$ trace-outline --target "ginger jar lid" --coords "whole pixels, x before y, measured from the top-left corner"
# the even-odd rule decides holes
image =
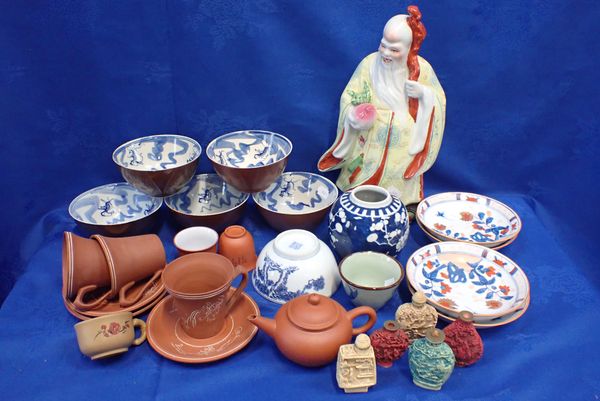
[[[317,254],[320,247],[320,241],[314,234],[308,231],[299,229],[293,229],[282,232],[278,235],[273,242],[273,249],[277,255],[288,260],[301,260],[309,258]]]
[[[336,302],[324,296],[312,293],[301,296],[289,302],[287,313],[289,320],[295,325],[303,329],[311,331],[319,331],[327,329],[335,324],[339,320],[340,311]]]

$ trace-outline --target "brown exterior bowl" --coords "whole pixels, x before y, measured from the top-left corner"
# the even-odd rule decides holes
[[[194,139],[183,136],[166,134],[167,135],[154,135],[135,139],[119,146],[113,153],[113,160],[121,172],[126,181],[141,191],[149,195],[162,197],[172,195],[182,188],[194,175],[198,165],[201,152],[201,147]]]
[[[263,191],[281,175],[285,169],[293,144],[284,136],[273,132],[256,130],[231,132],[214,139],[207,147],[207,154],[216,173],[227,183],[242,192],[251,193]]]
[[[155,230],[159,222],[158,215],[163,202],[161,198],[153,197],[143,193],[126,182],[103,185],[89,190],[77,196],[69,206],[69,214],[83,231],[89,234],[98,234],[108,236],[123,236],[149,233]]]
[[[217,174],[198,174],[176,194],[165,199],[165,203],[170,210],[174,220],[182,227],[199,226],[209,227],[219,232],[228,226],[236,223],[242,216],[248,196],[225,183]]]
[[[279,178],[264,191],[253,194],[253,199],[260,213],[273,229],[284,231],[291,229],[300,229],[311,230],[318,226],[338,198],[338,190],[335,184],[326,178],[314,173],[302,172],[285,172]]]
[[[315,212],[302,214],[289,214],[273,212],[263,207],[256,203],[257,209],[270,226],[279,231],[285,231],[291,229],[302,229],[310,231],[318,226],[319,224],[327,214],[331,208],[331,205],[325,208]]]

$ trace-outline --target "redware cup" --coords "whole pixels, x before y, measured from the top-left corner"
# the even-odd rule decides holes
[[[73,304],[81,311],[93,309],[103,304],[107,298],[111,296],[111,292],[110,288],[103,296],[97,298],[94,302],[87,303],[83,300],[87,294],[99,288],[111,286],[111,278],[108,265],[102,249],[96,241],[78,236],[70,232],[64,232],[63,237],[62,259],[63,293],[65,299],[73,300]]]
[[[247,274],[242,266],[235,266],[224,256],[212,253],[192,253],[179,258],[168,264],[163,273],[163,281],[166,288],[173,298],[173,309],[179,318],[179,323],[181,327],[189,336],[200,339],[212,337],[218,334],[223,328],[225,324],[225,319],[231,309],[240,298],[247,283],[248,278]],[[238,275],[242,275],[242,280],[236,290],[228,297],[228,293],[232,282]]]
[[[217,232],[209,227],[199,226],[194,226],[182,230],[176,234],[173,241],[176,248],[178,251],[180,257],[195,252],[209,252],[216,253],[217,249],[217,244],[219,236]]]
[[[235,265],[241,265],[248,271],[253,270],[256,266],[257,257],[254,245],[254,241],[252,235],[243,226],[237,225],[233,225],[226,228],[219,238],[219,253],[227,258]]]
[[[166,256],[163,244],[158,236],[153,234],[116,238],[97,235],[92,236],[100,245],[106,258],[111,274],[111,297],[119,295],[119,303],[121,307],[128,307],[139,301],[145,292],[159,280],[166,263]],[[143,290],[139,291],[137,297],[127,298],[127,291],[134,286],[137,281],[146,279],[150,277]]]

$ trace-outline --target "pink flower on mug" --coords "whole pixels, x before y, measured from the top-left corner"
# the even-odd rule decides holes
[[[108,332],[112,335],[118,334],[120,331],[121,327],[119,323],[113,322],[109,325]]]

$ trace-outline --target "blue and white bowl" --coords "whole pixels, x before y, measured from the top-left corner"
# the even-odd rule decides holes
[[[252,282],[256,292],[270,301],[282,304],[296,297],[310,293],[316,293],[329,297],[333,295],[339,286],[340,282],[340,277],[335,258],[332,252],[326,244],[309,231],[297,229],[293,229],[281,233],[261,250],[256,263],[256,267],[252,274]]]
[[[123,182],[103,185],[89,190],[76,197],[69,206],[69,214],[81,228],[90,233],[112,236],[131,235],[150,232],[156,222],[156,215],[163,202],[161,198],[153,197],[141,192],[129,184]]]
[[[166,196],[174,194],[184,186],[193,176],[196,170],[201,152],[201,147],[193,138],[172,134],[164,134],[138,138],[121,145],[113,152],[113,160],[117,165],[126,181],[141,191],[153,196]]]
[[[207,226],[219,231],[230,225],[235,224],[241,217],[249,195],[241,192],[225,183],[217,174],[198,174],[176,194],[165,199],[166,204],[177,222],[183,226]]]
[[[279,178],[264,191],[253,194],[253,199],[260,213],[274,229],[281,231],[296,228],[309,230],[315,228],[326,215],[338,196],[338,190],[334,183],[321,175],[305,172],[285,172]]]
[[[409,223],[407,210],[399,198],[391,194],[384,188],[372,185],[363,185],[341,195],[329,213],[329,233],[331,245],[341,258],[352,253],[366,251],[371,251],[383,253],[394,256],[398,254],[405,245],[409,234]]]
[[[224,181],[243,192],[251,193],[263,191],[279,177],[283,172],[292,149],[292,143],[283,135],[273,132],[257,130],[248,130],[229,133],[221,136],[210,142],[206,150],[207,156],[211,161],[216,172]]]

